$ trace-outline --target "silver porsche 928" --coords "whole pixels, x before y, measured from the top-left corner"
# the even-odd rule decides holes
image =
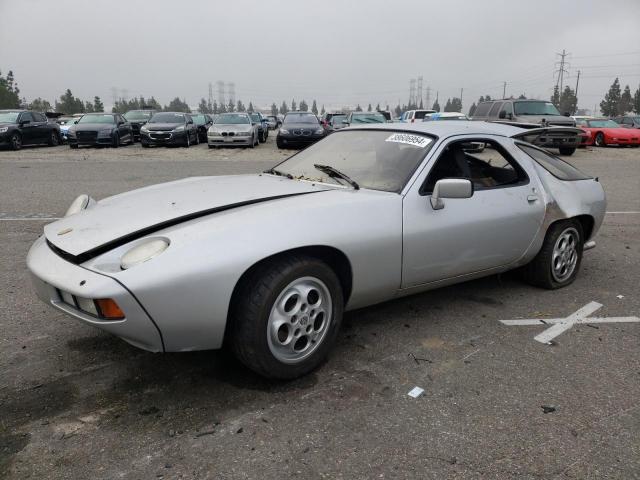
[[[602,184],[567,163],[523,140],[529,136],[554,135],[556,127],[531,130],[482,122],[445,121],[409,124],[387,124],[343,129],[261,174],[190,178],[143,188],[100,200],[82,194],[73,203],[64,218],[47,225],[26,259],[39,297],[53,307],[151,352],[167,352],[215,349],[228,345],[245,365],[265,376],[286,379],[306,374],[321,362],[335,341],[344,311],[431,289],[520,267],[531,284],[552,289],[570,285],[577,275],[584,250],[591,248],[605,213],[606,202]]]

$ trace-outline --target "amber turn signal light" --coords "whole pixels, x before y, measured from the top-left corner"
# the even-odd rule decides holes
[[[111,320],[117,320],[124,319],[125,317],[124,313],[113,299],[97,299],[95,301],[99,309],[100,317]]]

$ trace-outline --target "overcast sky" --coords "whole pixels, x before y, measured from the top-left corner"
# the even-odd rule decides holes
[[[67,88],[85,100],[98,94],[109,107],[116,87],[118,96],[152,95],[164,104],[177,95],[195,107],[201,97],[208,97],[208,84],[212,81],[217,98],[216,81],[235,82],[236,98],[262,106],[303,99],[335,107],[368,103],[394,106],[408,101],[410,79],[422,75],[425,95],[427,86],[431,88],[431,103],[438,91],[442,106],[448,97],[459,96],[462,87],[464,111],[481,95],[502,96],[503,81],[507,81],[506,96],[524,93],[529,97],[548,98],[555,83],[556,52],[568,51],[569,74],[564,80],[575,88],[576,72],[580,68],[579,107],[588,108],[599,102],[616,75],[635,90],[640,83],[640,1],[548,0],[525,1],[471,0],[258,0],[229,1],[101,0],[0,0],[0,71],[13,70],[23,95],[29,100],[40,96],[52,102]]]

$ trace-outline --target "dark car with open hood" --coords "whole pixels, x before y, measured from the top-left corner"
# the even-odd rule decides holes
[[[192,144],[199,144],[198,130],[191,115],[183,112],[158,112],[152,116],[148,122],[140,129],[141,139],[141,146],[148,147],[152,145],[175,146],[183,146],[188,148]]]
[[[276,141],[278,148],[302,148],[314,143],[326,136],[326,131],[320,123],[316,115],[308,112],[288,112],[278,133]]]
[[[60,142],[60,128],[58,124],[54,122],[49,122],[47,118],[43,113],[24,110],[0,110],[0,146],[8,147],[14,150],[18,150],[24,145],[34,145],[45,144],[51,146],[57,146]]]
[[[80,146],[111,146],[116,148],[124,144],[130,145],[134,143],[134,137],[131,125],[121,114],[113,113],[86,113],[77,122],[68,129],[67,134],[67,138],[70,148],[77,148]]]

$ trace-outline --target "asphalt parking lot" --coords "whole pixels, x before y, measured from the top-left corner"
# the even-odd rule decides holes
[[[608,195],[608,213],[594,249],[585,253],[581,272],[573,286],[555,291],[540,290],[520,282],[515,274],[494,276],[347,313],[338,343],[328,361],[315,373],[293,382],[269,382],[249,372],[222,351],[153,355],[81,324],[41,304],[32,292],[24,262],[28,249],[50,219],[62,215],[73,198],[82,192],[100,198],[141,186],[189,176],[258,172],[293,153],[277,151],[274,134],[256,149],[210,150],[204,145],[189,148],[143,149],[138,145],[113,149],[26,148],[19,152],[0,152],[0,478],[190,479],[221,478],[479,478],[640,478],[640,323],[606,321],[620,317],[640,316],[640,150],[612,148],[579,150],[570,160],[575,166],[600,178]],[[558,318],[565,318],[592,301],[603,306],[591,315],[604,321],[574,325],[547,345],[533,339]],[[542,319],[539,325],[505,325],[499,320]],[[417,385],[425,392],[416,399],[406,394]]]

